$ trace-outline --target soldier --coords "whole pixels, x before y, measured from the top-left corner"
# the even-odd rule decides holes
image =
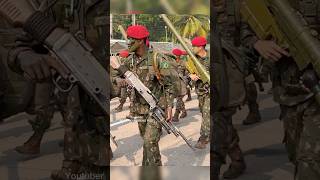
[[[249,29],[247,24],[243,23],[240,18],[239,4],[239,0],[219,0],[213,2],[213,10],[216,15],[215,23],[221,37],[223,58],[225,60],[226,78],[227,82],[220,82],[223,83],[227,83],[228,89],[225,93],[227,97],[228,101],[222,103],[221,107],[214,109],[212,136],[213,137],[211,151],[212,149],[213,169],[213,177],[217,179],[219,178],[221,165],[225,163],[227,154],[231,160],[228,170],[224,172],[223,177],[227,179],[237,178],[239,176],[245,171],[246,167],[245,160],[239,145],[239,137],[236,130],[233,125],[232,117],[236,112],[237,108],[243,104],[246,95],[245,86],[245,77],[248,76],[248,67],[249,61],[243,51],[240,51],[239,45],[250,51],[253,50],[253,45],[257,40],[253,32]],[[215,74],[214,78],[222,76],[218,70]],[[221,89],[223,87],[217,87],[217,89]],[[216,86],[220,86],[218,82]],[[215,97],[218,94],[214,94]]]
[[[210,97],[209,84],[202,81],[198,75],[194,74],[189,74],[190,78],[195,82],[195,86],[196,92],[198,96],[200,112],[202,113],[202,120],[200,132],[200,136],[196,145],[194,146],[197,148],[202,149],[206,148],[206,144],[208,144],[210,140],[209,136],[210,134]],[[207,41],[204,37],[198,36],[199,37],[195,37],[192,41],[193,52],[202,64],[205,66],[207,71],[209,71],[210,61],[209,52],[207,52],[205,48],[207,43]]]
[[[120,102],[119,106],[114,110],[117,112],[121,112],[123,108],[124,103],[125,103],[128,96],[130,97],[127,90],[127,86],[126,83],[122,83],[121,85],[120,83],[120,98],[119,102]],[[124,51],[119,52],[119,57],[123,58],[127,58],[129,56],[129,52],[126,50],[122,50]],[[124,80],[123,82],[125,82]]]
[[[274,64],[272,73],[273,75],[273,90],[274,100],[280,104],[281,110],[280,118],[283,122],[285,135],[284,138],[284,142],[287,149],[290,161],[294,163],[296,167],[295,178],[299,180],[306,179],[315,180],[320,178],[320,148],[320,129],[319,125],[320,121],[320,105],[315,101],[314,93],[309,90],[314,88],[303,81],[304,77],[310,76],[310,74],[314,74],[314,70],[309,66],[303,70],[299,70],[298,66],[292,58],[288,56],[288,52],[287,52],[272,41],[267,42],[273,46],[273,51],[271,51],[262,44],[257,44],[256,47],[257,51],[265,58],[272,61]],[[303,17],[311,29],[312,35],[319,40],[320,26],[319,21],[320,17],[319,14],[320,0],[303,0],[299,1],[293,0],[289,0],[290,5],[294,8],[299,15],[299,17]],[[317,84],[319,81],[319,77],[316,77]]]
[[[64,158],[61,169],[52,173],[52,179],[71,179],[73,174],[82,173],[99,173],[106,177],[107,166],[109,165],[110,150],[107,123],[109,123],[106,116],[95,103],[80,87],[74,86],[70,92],[66,93],[60,92],[57,98],[61,107],[65,130],[64,141]],[[48,6],[47,1],[41,1],[40,7],[47,7],[45,13],[50,20],[55,21],[62,27],[66,28],[72,33],[78,33],[79,36],[86,39],[93,48],[93,53],[102,65],[106,68],[106,42],[105,31],[107,23],[106,1],[102,0],[94,1],[78,1],[55,1]],[[10,68],[21,74],[25,73],[29,75],[31,79],[41,82],[52,78],[47,62],[52,58],[48,50],[27,34],[24,34],[24,36],[18,39],[16,46],[9,51],[8,61]],[[63,78],[67,74],[61,67],[57,68]]]
[[[148,48],[149,40],[148,42],[149,33],[146,27],[141,25],[134,25],[127,28],[127,35],[130,40],[129,47],[129,51],[135,53],[130,55],[124,65],[119,67],[126,67],[137,75],[142,82],[149,88],[159,101],[159,105],[166,111],[168,121],[172,121],[172,108],[175,91],[174,86],[174,80],[171,73],[172,69],[170,66],[170,60],[164,55],[156,52],[152,53]],[[143,159],[142,166],[161,166],[161,157],[158,143],[161,135],[161,125],[149,115],[149,106],[145,100],[138,93],[134,91],[134,95],[132,101],[134,105],[131,110],[133,116],[137,119],[139,119],[138,125],[140,134],[143,139]],[[117,61],[117,59],[111,59],[111,61]]]
[[[185,63],[181,58],[181,56],[186,54],[186,52],[176,48],[177,49],[173,49],[172,52],[176,57],[175,62],[176,60],[177,65],[176,70],[179,74],[180,77],[178,81],[179,81],[179,90],[178,94],[176,98],[176,110],[172,120],[174,121],[172,122],[178,122],[179,120],[179,115],[180,115],[180,118],[185,118],[187,115],[184,102],[183,103],[183,98],[186,94],[186,87],[187,89],[186,83],[188,82],[184,82],[181,78],[181,77],[184,78],[187,74]],[[181,116],[180,114],[181,113]]]

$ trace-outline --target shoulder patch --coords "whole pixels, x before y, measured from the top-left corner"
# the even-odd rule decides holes
[[[168,69],[169,67],[169,63],[166,61],[162,61],[160,64],[160,68],[163,69]]]

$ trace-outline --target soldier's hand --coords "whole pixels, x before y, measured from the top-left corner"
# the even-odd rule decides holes
[[[110,59],[110,64],[112,68],[117,69],[119,68],[121,64],[119,60],[116,56],[111,56]]]
[[[258,40],[254,45],[254,47],[263,58],[271,60],[276,62],[284,56],[289,56],[289,53],[285,50],[279,46],[273,41],[269,40]]]
[[[20,64],[21,69],[23,70],[26,76],[32,80],[39,81],[43,81],[51,77],[51,68],[55,69],[62,77],[66,79],[68,74],[68,72],[65,67],[61,64],[54,58],[48,55],[38,54],[32,51],[23,51],[25,52],[21,52],[18,56],[18,61]]]
[[[190,80],[196,81],[200,79],[200,77],[195,74],[191,74],[188,76],[192,79]]]

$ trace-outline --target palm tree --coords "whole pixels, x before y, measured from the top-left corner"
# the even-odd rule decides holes
[[[207,37],[207,36],[210,31],[210,25],[209,18],[205,15],[184,15],[182,16],[177,16],[173,17],[174,24],[177,29],[181,35],[182,37],[190,39],[194,37],[195,36],[200,36]]]

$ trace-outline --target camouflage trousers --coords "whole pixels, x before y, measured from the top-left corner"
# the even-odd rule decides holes
[[[83,113],[79,98],[79,91],[77,87],[74,87],[72,91],[67,94],[61,93],[59,98],[61,107],[61,111],[63,118],[63,123],[65,131],[64,138],[64,162],[76,161],[80,162],[83,166],[94,166],[101,167],[108,166],[110,162],[109,153],[110,153],[109,140],[106,130],[107,129],[107,121],[106,117],[102,116],[95,116],[87,113],[85,114]]]
[[[272,78],[272,74],[274,63],[268,60],[266,60],[264,59],[262,64],[261,71],[260,70],[262,79],[264,82],[268,82],[269,78],[270,78],[271,81],[273,77]]]
[[[126,101],[127,97],[131,96],[130,95],[127,91],[127,87],[121,87],[121,91],[119,100],[120,104],[124,104]]]
[[[292,107],[281,108],[283,112],[282,114],[282,118],[284,125],[285,133],[285,137],[284,141],[286,145],[288,152],[290,160],[295,163],[296,169],[296,175],[295,179],[300,180],[316,180],[320,179],[320,106],[313,100],[309,100],[308,102]]]
[[[143,157],[142,166],[160,166],[162,165],[160,151],[159,146],[159,142],[162,128],[160,124],[153,119],[153,118],[149,116],[145,121],[146,122],[138,122],[139,129],[141,137],[142,137],[144,142],[143,145]]]
[[[215,164],[220,165],[226,162],[226,158],[228,154],[232,161],[238,161],[243,160],[243,156],[241,150],[239,146],[239,137],[237,131],[234,127],[232,121],[232,117],[236,112],[236,107],[227,107],[229,108],[224,108],[217,112],[216,111],[213,117],[212,116],[213,123],[212,128],[212,132],[211,137],[213,138],[211,141],[211,149],[213,161]]]
[[[198,98],[200,111],[202,114],[202,120],[200,132],[200,138],[208,139],[210,136],[210,93],[204,93],[206,94],[198,95]]]
[[[259,106],[257,102],[258,93],[257,90],[255,83],[256,82],[249,82],[251,83],[246,83],[245,89],[246,91],[246,99],[248,106],[250,112],[256,113],[258,112],[259,114]]]
[[[35,85],[35,89],[32,107],[33,105],[33,112],[30,114],[34,114],[34,118],[30,119],[29,122],[35,132],[43,133],[50,127],[51,123],[55,110],[54,106],[56,101],[55,102],[54,91],[54,87],[52,83],[50,82],[46,82],[42,83],[36,83]]]
[[[180,112],[185,110],[185,105],[183,101],[183,97],[185,96],[177,96],[176,99],[177,100],[176,105],[176,111]]]

